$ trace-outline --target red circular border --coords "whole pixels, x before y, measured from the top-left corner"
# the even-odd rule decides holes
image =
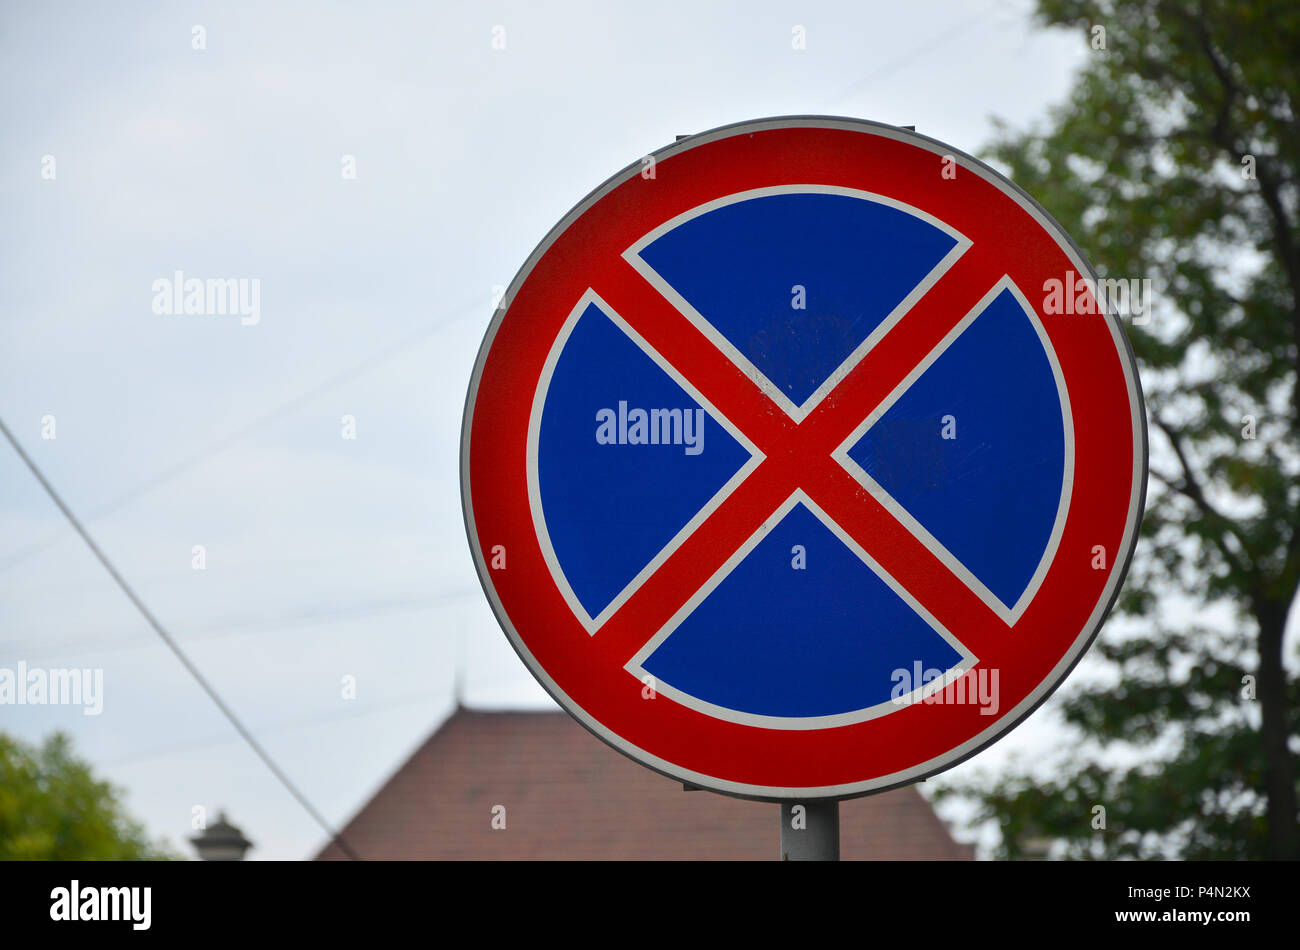
[[[1052,233],[1036,220],[1021,192],[973,159],[922,136],[855,120],[802,118],[748,123],[679,143],[656,154],[654,179],[643,177],[638,162],[610,180],[555,228],[518,276],[486,336],[466,406],[462,451],[463,490],[469,536],[482,582],[506,631],[532,671],[568,710],[618,749],[676,778],[746,797],[785,797],[795,789],[839,798],[880,789],[944,769],[998,738],[1032,710],[1021,703],[1046,685],[1035,706],[1058,685],[1094,636],[1123,577],[1141,518],[1146,446],[1140,386],[1121,328],[1118,343],[1109,316],[1050,316],[1041,312],[1044,282],[1080,270],[1064,232]],[[601,630],[591,637],[562,597],[542,556],[529,504],[526,457],[532,401],[546,358],[564,322],[585,290],[625,277],[619,255],[653,228],[708,201],[750,189],[812,183],[863,190],[901,201],[946,222],[974,242],[966,254],[990,254],[1036,309],[1055,351],[1068,392],[1075,438],[1073,492],[1059,548],[1038,592],[1013,628],[994,629],[995,615],[962,615],[954,604],[924,604],[959,639],[977,635],[979,665],[999,669],[1000,705],[996,717],[982,716],[977,705],[914,705],[866,722],[815,730],[778,730],[717,719],[660,696],[648,702],[637,679],[621,667],[625,658],[603,647]],[[507,569],[492,571],[484,561],[497,544],[507,551]],[[681,603],[645,620],[647,640]],[[1093,569],[1095,545],[1106,550],[1107,570]],[[945,156],[956,161],[956,177],[942,177]],[[952,754],[979,737],[982,741],[959,757]],[[907,572],[890,571],[911,590]],[[1074,648],[1078,651],[1066,668],[1057,669]]]

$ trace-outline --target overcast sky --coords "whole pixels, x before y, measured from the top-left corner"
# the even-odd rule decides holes
[[[1027,19],[1028,0],[974,0],[957,3],[190,3],[142,4],[6,3],[0,16],[2,243],[0,275],[0,415],[186,652],[330,821],[342,824],[451,710],[457,669],[470,706],[551,706],[508,645],[480,591],[464,537],[458,486],[458,435],[466,383],[491,311],[493,285],[505,285],[553,223],[606,177],[681,134],[774,114],[840,114],[911,126],[969,152],[989,142],[995,114],[1023,127],[1063,97],[1087,50],[1079,36],[1038,31]],[[257,844],[251,858],[308,858],[324,835],[252,753],[116,587],[9,447],[0,442],[0,665],[103,668],[104,714],[92,717],[71,706],[0,706],[0,729],[32,741],[63,728],[99,773],[125,789],[128,809],[186,853],[193,807],[225,808]],[[258,317],[156,314],[154,283],[176,273],[260,281]],[[1039,714],[973,763],[985,767],[1052,741]],[[356,699],[342,698],[342,677],[356,677]],[[194,546],[205,547],[206,569],[193,570]],[[343,439],[342,417],[354,417],[356,439]],[[805,29],[806,49],[792,49],[795,26]]]

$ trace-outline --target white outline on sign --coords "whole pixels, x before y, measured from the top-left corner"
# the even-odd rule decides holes
[[[760,527],[637,653],[624,667],[639,680],[648,675],[654,678],[656,691],[682,704],[713,717],[754,726],[792,730],[816,729],[848,725],[887,715],[942,689],[962,676],[978,662],[978,658],[831,518],[801,489],[796,489]],[[910,691],[906,696],[861,709],[837,714],[803,717],[784,717],[747,713],[710,703],[679,690],[643,669],[644,662],[733,571],[798,504],[802,504],[899,597],[922,620],[959,653],[961,660],[944,672],[943,676]]]
[[[643,166],[639,157],[591,191],[548,231],[513,278],[485,332],[467,388],[461,435],[461,470],[462,504],[467,538],[483,591],[502,629],[527,668],[554,700],[594,735],[630,758],[672,779],[742,798],[766,801],[850,798],[894,788],[940,773],[974,755],[1016,727],[1058,687],[1094,639],[1115,600],[1135,548],[1145,494],[1148,450],[1145,410],[1133,352],[1112,302],[1103,317],[1122,373],[1128,399],[1133,454],[1129,501],[1122,535],[1098,599],[1067,649],[1040,682],[1012,708],[1002,709],[986,727],[955,746],[896,771],[833,785],[759,785],[730,779],[688,768],[644,749],[595,718],[554,680],[523,640],[497,592],[475,519],[471,465],[474,412],[486,362],[496,338],[517,294],[544,255],[574,223],[619,186],[640,176]],[[652,156],[666,172],[674,156],[718,141],[775,130],[806,128],[838,130],[904,143],[938,159],[954,158],[961,174],[970,174],[1007,197],[1040,227],[1080,275],[1096,280],[1096,272],[1063,228],[1032,197],[989,166],[949,144],[915,132],[877,122],[834,116],[776,116],[728,124],[656,149]],[[639,690],[643,684],[629,676],[628,688]]]
[[[693,324],[767,396],[797,422],[801,422],[820,402],[945,274],[971,245],[972,241],[948,224],[906,203],[870,192],[836,186],[807,184],[775,186],[744,191],[711,200],[677,216],[653,229],[628,248],[622,256],[650,284]],[[801,406],[796,404],[639,255],[642,249],[693,218],[725,206],[758,198],[783,194],[826,194],[853,197],[884,205],[926,222],[955,240],[956,244],[814,391]]]
[[[766,458],[751,441],[592,289],[588,288],[570,313],[550,350],[534,396],[529,423],[527,453],[527,475],[529,504],[542,553],[562,595],[589,634],[593,635],[744,480]],[[576,324],[588,307],[593,304],[710,415],[750,454],[750,458],[626,585],[594,619],[585,609],[572,589],[552,545],[541,500],[538,467],[538,447],[541,419],[555,366]]]
[[[1008,275],[1004,275],[943,339],[866,418],[830,456],[847,470],[920,542],[1009,626],[1014,626],[1032,601],[1053,560],[1063,532],[1073,486],[1074,460],[1074,432],[1068,394],[1056,354],[1041,323],[1021,291]],[[867,432],[974,322],[1003,291],[1010,289],[1036,333],[1050,364],[1062,414],[1064,446],[1063,475],[1057,511],[1049,538],[1030,581],[1014,605],[1006,605],[847,453]]]

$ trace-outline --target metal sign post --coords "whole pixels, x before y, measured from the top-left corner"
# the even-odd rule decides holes
[[[782,861],[839,861],[840,855],[839,803],[835,800],[811,800],[807,802],[784,802],[780,803],[781,823],[780,843]]]

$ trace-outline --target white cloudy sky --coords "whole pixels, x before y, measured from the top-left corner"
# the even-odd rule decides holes
[[[844,114],[911,126],[969,152],[989,141],[993,114],[1024,126],[1061,98],[1086,51],[1080,37],[1039,31],[1027,19],[1028,0],[882,3],[778,3],[64,3],[7,3],[0,15],[0,194],[0,414],[152,609],[303,790],[334,823],[342,823],[450,710],[457,668],[470,705],[550,705],[506,643],[478,587],[464,538],[458,490],[458,432],[466,382],[489,315],[492,286],[507,282],[551,225],[606,176],[682,134],[770,114]],[[0,443],[0,665],[102,667],[106,710],[97,718],[66,707],[0,707],[0,729],[33,741],[62,728],[156,835],[182,846],[194,805],[228,809],[266,858],[310,857],[324,835],[259,762],[114,585],[7,445]],[[155,315],[152,282],[178,270],[190,276],[259,278],[262,319]],[[1052,741],[1040,715],[976,761],[988,765]],[[340,698],[342,676],[357,677],[357,699]],[[341,416],[356,417],[357,439],[341,439]],[[191,570],[192,547],[206,547],[207,570]],[[55,416],[57,439],[40,438],[44,415]],[[807,49],[791,49],[793,26],[806,28]],[[192,49],[193,26],[206,28],[206,50]],[[356,180],[341,177],[345,155],[356,156]],[[506,49],[491,49],[494,26],[505,27]],[[55,179],[40,177],[45,155],[55,157]]]

